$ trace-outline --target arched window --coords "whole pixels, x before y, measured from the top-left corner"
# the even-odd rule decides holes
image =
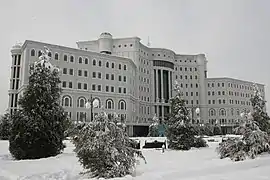
[[[226,116],[226,113],[225,108],[224,110],[223,108],[219,110],[219,115],[222,116]]]
[[[101,67],[102,66],[102,62],[100,60],[99,62],[99,66]]]
[[[59,57],[58,53],[55,53],[55,55],[54,59],[57,60],[59,59]]]
[[[66,95],[64,97],[63,95],[62,102],[62,106],[67,107],[72,107],[72,98],[70,96]]]
[[[52,57],[52,53],[50,51],[48,54],[49,57]]]
[[[31,56],[35,56],[35,50],[33,48],[31,51]]]
[[[109,68],[109,62],[106,62],[106,67]]]
[[[78,62],[80,65],[82,62],[82,57],[79,57]]]
[[[120,100],[118,103],[118,109],[122,110],[126,110],[126,102],[124,100]]]
[[[38,51],[38,56],[39,58],[42,54],[41,51]]]
[[[83,97],[79,97],[77,101],[77,107],[78,107],[82,108],[85,107],[86,101],[87,100]]]
[[[88,58],[85,58],[85,64],[88,64]]]
[[[235,109],[231,108],[231,113],[232,117],[234,114],[234,110]]]
[[[96,60],[94,58],[93,62],[93,66],[96,66]]]
[[[70,62],[74,62],[74,56],[70,56]]]
[[[97,100],[98,100],[98,107],[95,108],[101,108],[101,102],[99,98],[96,97],[92,99],[94,100],[92,101]]]
[[[106,109],[114,109],[114,103],[112,99],[107,99],[106,102]]]
[[[209,112],[209,116],[216,116],[216,112],[215,109],[210,109]]]
[[[64,61],[67,61],[67,55],[64,55]]]

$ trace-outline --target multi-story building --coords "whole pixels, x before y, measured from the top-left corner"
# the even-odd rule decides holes
[[[231,133],[233,127],[238,125],[243,120],[240,116],[240,113],[244,111],[248,111],[252,112],[252,105],[250,99],[253,95],[254,91],[254,83],[246,81],[230,78],[206,78],[207,94],[208,118],[210,124],[220,124],[224,133]],[[264,100],[265,95],[264,85],[257,83],[260,93]]]
[[[162,48],[151,48],[144,45],[140,42],[140,38],[136,37],[114,39],[110,33],[102,33],[98,40],[77,42],[78,48],[72,48],[40,42],[26,40],[23,45],[16,45],[11,49],[12,57],[11,78],[10,82],[9,99],[9,110],[12,114],[18,107],[17,102],[28,82],[30,64],[38,60],[42,50],[46,45],[51,51],[51,63],[60,68],[63,93],[61,99],[62,104],[71,119],[75,121],[90,121],[91,115],[85,105],[89,100],[97,99],[99,103],[98,107],[93,109],[93,114],[96,114],[102,110],[104,110],[109,114],[116,112],[126,119],[127,129],[129,135],[146,135],[150,121],[155,113],[160,119],[164,119],[170,111],[169,99],[174,95],[173,86],[174,82],[178,81],[183,90],[187,105],[192,111],[191,115],[193,119],[200,119],[199,123],[209,122],[209,119],[215,119],[208,113],[213,109],[208,107],[213,104],[208,104],[208,82],[212,80],[207,78],[207,62],[204,54],[192,55],[185,55],[177,54],[170,50]],[[200,114],[193,113],[194,108],[200,108]]]

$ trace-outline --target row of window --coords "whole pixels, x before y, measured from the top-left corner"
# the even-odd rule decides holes
[[[77,89],[81,89],[88,90],[88,85],[89,84],[85,83],[78,82],[77,85]],[[73,84],[72,82],[62,81],[62,87],[65,88],[73,88]],[[94,91],[102,91],[102,85],[100,85],[92,84],[92,88],[90,88]],[[106,85],[105,88],[105,92],[115,92],[115,87],[113,86],[110,87]],[[118,87],[118,93],[122,93],[126,94],[127,93],[127,89],[123,87]]]
[[[75,59],[73,55],[70,55],[68,58],[68,55],[63,55],[63,60],[66,62],[70,61],[68,62],[74,63]],[[88,58],[84,58],[84,61],[82,57],[78,57],[78,63],[81,64],[89,64],[89,60]],[[102,61],[98,61],[94,59],[92,61],[92,65],[95,66],[99,65],[97,66],[101,67],[102,65]],[[111,66],[109,62],[106,62],[105,65],[107,68],[111,68],[110,67],[114,69],[115,67],[115,63],[113,62],[112,61]],[[119,63],[118,65],[118,69],[120,70],[124,69],[122,70],[127,70],[127,65],[123,65]],[[36,56],[36,53],[34,49],[32,49],[30,54],[32,55],[30,56]],[[54,54],[54,59],[57,60],[59,60],[59,54],[57,53]],[[51,52],[50,51],[48,54],[51,58],[52,56]],[[38,52],[38,58],[41,54],[41,51]]]
[[[129,45],[125,44],[122,46],[121,44],[117,45],[119,46],[113,45],[113,48],[119,47],[117,48],[125,47],[129,47],[127,46]],[[129,44],[130,47],[133,47],[133,44]]]
[[[209,119],[209,123],[213,125],[216,124],[221,124],[221,125],[223,124],[227,124],[230,123],[228,124],[233,123],[231,124],[238,123],[243,123],[243,120],[237,119],[228,119],[228,122],[226,118],[224,119],[225,118],[221,119],[218,119],[220,120],[214,119]]]
[[[183,75],[179,75],[179,77],[181,80],[182,78],[183,80]],[[195,74],[194,79],[196,79],[197,81],[198,77],[197,74],[196,76]],[[189,79],[193,79],[193,77],[194,76],[190,75]],[[188,80],[188,75],[187,75],[184,76],[186,80],[187,78]],[[175,78],[178,79],[178,75],[176,75]]]
[[[62,106],[65,107],[73,107],[73,103],[72,105],[73,100],[71,96],[67,95],[64,95],[62,98]],[[90,100],[88,100],[84,97],[82,96],[77,99],[77,107],[80,108],[86,108],[86,103]],[[105,108],[108,109],[115,109],[115,104],[113,100],[111,99],[107,99],[105,102]],[[118,109],[121,110],[126,110],[126,104],[125,100],[122,99],[118,101]],[[95,98],[92,100],[97,99],[99,103],[98,109],[99,108],[101,108],[101,102],[99,98]]]
[[[149,97],[143,96],[139,96],[139,98],[141,101],[145,101],[150,102],[150,97],[148,96]]]
[[[240,94],[240,97],[244,97],[249,98],[254,96],[251,94],[246,93],[234,92],[234,93],[231,91],[230,91],[227,93],[231,96],[235,95],[233,96],[239,96]],[[222,94],[223,96],[226,95],[226,92],[224,91],[217,91],[217,95],[221,96]],[[215,96],[216,92],[215,94],[215,91],[208,91],[208,96]]]
[[[217,83],[217,87],[225,87],[225,83]],[[208,87],[215,87],[215,83],[208,83]]]
[[[150,74],[150,71],[144,68],[139,67],[139,71],[142,73]]]
[[[229,104],[235,104],[233,103],[238,104],[251,106],[251,102],[249,101],[243,101],[235,100],[235,101],[231,99],[229,100]]]
[[[229,115],[233,116],[235,115],[240,116],[240,110],[238,109],[231,108],[228,110],[228,114],[224,108],[220,108],[219,110],[216,110],[212,108],[210,109],[209,110],[209,116],[219,116],[217,115],[222,116],[229,116]],[[230,111],[230,115],[229,113]]]
[[[179,71],[183,71],[184,68],[184,71],[188,71],[188,68],[187,67],[183,68],[184,67],[179,67],[179,70]],[[193,70],[192,66],[191,68],[190,66],[189,71],[192,72]],[[194,67],[194,71],[197,71],[197,69],[198,68]],[[177,71],[178,69],[177,67],[175,67],[175,71]]]
[[[194,92],[196,93],[192,92],[186,92],[185,95],[187,96],[191,95],[189,96],[196,96],[194,95],[199,96],[199,92]]]
[[[149,116],[150,112],[150,107],[148,106],[141,106],[139,109],[139,113],[142,114],[148,114]]]
[[[139,81],[149,84],[150,82],[149,78],[139,76]]]
[[[187,87],[193,88],[193,84],[191,82],[190,86],[187,84],[185,84],[185,88],[189,88]],[[180,87],[183,88],[184,87],[182,82],[181,84],[180,82]],[[196,88],[200,87],[199,86],[196,82],[195,87]]]
[[[237,88],[247,90],[253,90],[253,87],[249,85],[241,85],[230,83],[228,83],[228,87],[233,88]],[[217,83],[217,87],[225,87],[225,83]],[[208,87],[215,87],[215,83],[208,83]],[[259,89],[260,92],[263,92],[263,89]]]
[[[209,90],[208,92],[208,96],[211,96],[211,93],[213,97],[215,95],[215,91],[212,91],[212,94]],[[225,91],[220,92],[222,91],[218,91],[217,95],[218,93],[219,97],[221,94],[224,95],[226,94]]]
[[[141,86],[139,86],[139,90],[144,92],[148,92],[149,93],[150,92],[150,88],[145,87]]]
[[[226,104],[226,100],[225,99],[221,100],[223,99],[218,99],[217,103],[218,101],[218,104]],[[208,104],[215,104],[216,102],[216,100],[211,100],[213,101],[209,100],[208,99]]]

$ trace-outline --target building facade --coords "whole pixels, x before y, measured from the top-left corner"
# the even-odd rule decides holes
[[[130,136],[143,136],[147,135],[149,125],[155,113],[161,120],[165,119],[170,111],[169,99],[174,95],[173,84],[177,81],[182,89],[194,123],[208,123],[218,119],[218,116],[209,116],[210,111],[214,110],[219,111],[218,108],[225,108],[224,106],[231,97],[227,94],[213,97],[208,96],[209,91],[215,88],[215,92],[219,90],[217,86],[208,86],[209,83],[225,82],[227,88],[229,81],[235,81],[244,82],[239,80],[216,78],[218,79],[207,78],[207,61],[204,54],[192,55],[187,55],[177,54],[171,50],[162,48],[151,48],[144,45],[140,42],[140,38],[136,37],[114,39],[110,33],[102,33],[98,39],[93,41],[85,41],[77,42],[77,48],[72,48],[40,42],[26,40],[23,45],[16,45],[11,49],[12,61],[8,108],[11,114],[18,108],[17,102],[28,82],[30,65],[37,60],[45,46],[51,50],[51,63],[60,68],[63,93],[62,92],[61,103],[72,120],[77,121],[91,121],[91,115],[90,110],[85,105],[89,100],[98,99],[98,107],[93,108],[94,115],[103,110],[110,114],[115,112],[126,120],[127,130]],[[209,102],[215,98],[221,98],[226,99],[225,104],[209,104]],[[193,113],[196,108],[200,108],[200,113]],[[242,104],[237,104],[239,109],[243,109]],[[263,92],[264,92],[264,86],[260,85]],[[241,101],[240,96],[239,99],[232,99]],[[226,107],[228,112],[230,107]]]

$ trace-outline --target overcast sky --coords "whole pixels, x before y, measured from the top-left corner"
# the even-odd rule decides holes
[[[0,51],[1,59],[0,76],[1,80],[0,89],[0,112],[3,113],[7,109],[11,59],[10,48],[17,42],[23,42],[27,39],[40,41],[72,47],[76,47],[76,41],[97,39],[101,32],[108,31],[115,37],[124,37],[137,36],[141,38],[142,43],[147,44],[147,37],[150,36],[151,46],[171,49],[178,53],[188,54],[205,53],[208,60],[208,77],[229,77],[262,83],[266,85],[266,100],[270,101],[270,70],[270,55],[268,54],[270,51],[270,0],[9,0],[0,2],[0,20],[1,24],[0,35]]]

